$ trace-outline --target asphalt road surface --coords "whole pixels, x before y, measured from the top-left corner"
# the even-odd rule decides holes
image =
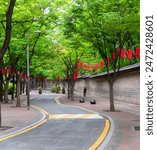
[[[104,123],[106,119],[98,114],[93,114],[90,112],[77,108],[69,107],[62,105],[58,105],[54,99],[57,95],[41,95],[41,96],[34,99],[31,102],[32,105],[35,105],[47,111],[48,113],[47,117],[47,121],[43,124],[29,131],[19,135],[0,142],[0,150],[88,150],[97,140],[101,134],[104,128]]]

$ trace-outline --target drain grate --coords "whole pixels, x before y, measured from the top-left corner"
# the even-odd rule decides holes
[[[141,130],[140,129],[140,126],[134,126],[134,130],[137,131]]]

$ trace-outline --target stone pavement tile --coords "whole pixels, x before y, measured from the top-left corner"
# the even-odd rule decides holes
[[[136,115],[126,112],[115,112],[117,113],[111,112],[107,112],[106,114],[110,116],[114,121],[115,129],[111,139],[109,142],[108,147],[107,145],[106,150],[139,150],[140,148],[140,131],[136,131],[134,130],[134,126],[139,126],[140,124],[140,119],[138,115]]]
[[[109,116],[114,120],[114,124],[115,128],[114,127],[114,132],[105,150],[139,150],[140,148],[140,131],[136,131],[134,130],[134,126],[140,126],[139,106],[135,104],[131,104],[120,102],[121,105],[123,105],[123,107],[117,106],[115,102],[115,106],[117,111],[116,112],[112,112],[108,111],[109,109],[109,105],[106,101],[105,99],[103,102],[102,98],[99,99],[98,97],[94,99],[96,99],[96,105],[91,105],[89,100],[91,99],[88,97],[85,102],[86,103],[79,103],[79,97],[77,94],[74,101],[71,101],[67,99],[67,96],[64,96],[60,98],[61,103],[72,106],[77,106],[92,110],[105,114]],[[132,107],[132,110],[126,111]],[[125,106],[125,110],[124,108]]]

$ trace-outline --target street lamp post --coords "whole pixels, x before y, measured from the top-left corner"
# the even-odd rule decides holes
[[[27,108],[29,111],[30,107],[30,86],[29,79],[30,81],[29,75],[30,77],[29,68],[29,31],[27,31]]]
[[[30,45],[29,38],[29,31],[27,31],[27,38],[26,36],[27,40],[27,108],[29,111],[30,107],[30,72],[29,68],[30,64],[29,59],[29,43]],[[40,34],[42,32],[39,30],[33,32]]]

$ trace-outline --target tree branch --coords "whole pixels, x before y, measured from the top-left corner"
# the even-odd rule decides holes
[[[16,0],[10,0],[10,3],[8,9],[6,13],[6,30],[5,37],[2,48],[0,50],[0,59],[2,59],[8,47],[10,42],[11,36],[12,26],[11,28],[12,21],[12,17],[13,11],[15,4]]]

